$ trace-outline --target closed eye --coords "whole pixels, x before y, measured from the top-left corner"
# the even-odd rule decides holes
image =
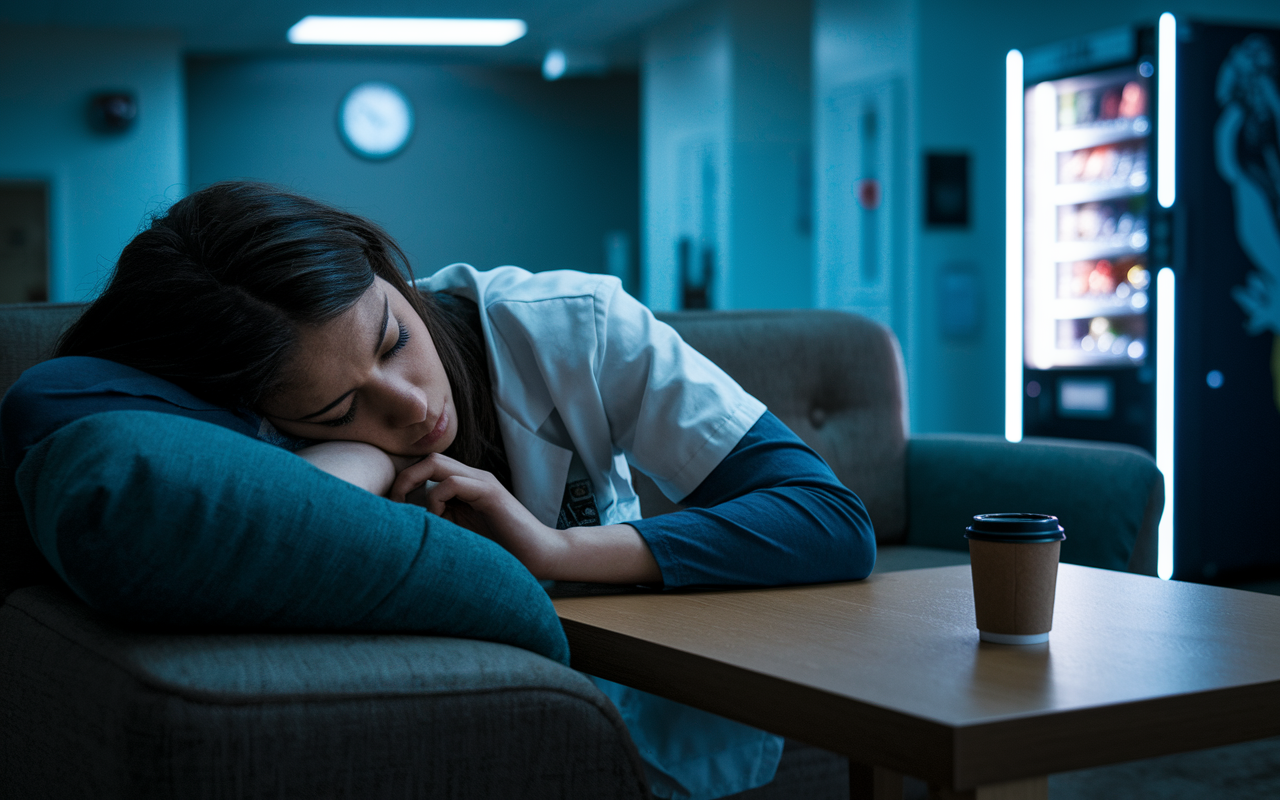
[[[338,427],[348,424],[354,420],[357,403],[357,398],[354,396],[348,410],[344,415],[336,419],[323,421],[314,424],[318,424],[333,427]]]
[[[384,359],[390,358],[403,349],[410,339],[410,334],[408,329],[402,322],[398,322],[399,335],[396,343],[381,357]]]

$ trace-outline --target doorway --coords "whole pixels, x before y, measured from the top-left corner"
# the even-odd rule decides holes
[[[48,184],[37,181],[0,181],[0,303],[46,302],[49,297],[49,267]]]

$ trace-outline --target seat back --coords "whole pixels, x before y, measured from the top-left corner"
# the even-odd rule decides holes
[[[62,304],[35,303],[0,305],[0,395],[7,391],[24,370],[52,356],[58,338],[83,311],[84,304]],[[13,471],[0,464],[0,601],[16,588],[59,580],[34,545],[16,490]]]
[[[906,431],[902,359],[896,339],[889,330],[865,318],[843,312],[819,310],[683,312],[660,314],[685,340],[724,369],[830,463],[837,476],[866,502],[880,544],[905,541],[906,505],[905,478]],[[0,395],[29,367],[52,356],[58,337],[83,312],[83,304],[15,304],[0,307]],[[32,542],[9,468],[0,467],[0,599],[18,587],[57,580]],[[675,509],[647,478],[637,473],[636,484],[647,516]]]
[[[709,311],[660,313],[657,317],[673,326],[687,342],[717,364],[766,406],[826,460],[840,480],[862,498],[872,519],[879,543],[899,543],[905,540],[906,514],[905,468],[906,438],[905,377],[897,339],[887,328],[861,316],[839,311],[806,309],[762,311]],[[674,508],[647,478],[638,475],[636,483],[647,516]]]

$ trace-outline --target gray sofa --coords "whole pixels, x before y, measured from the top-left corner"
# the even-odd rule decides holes
[[[583,676],[537,655],[495,643],[409,635],[213,633],[141,630],[94,612],[63,587],[31,542],[9,470],[0,471],[0,707],[0,797],[189,798],[644,798],[647,793],[635,748],[611,705]],[[1006,510],[1057,512],[1068,532],[1064,561],[1154,573],[1155,527],[1163,505],[1163,481],[1149,458],[1130,447],[1042,441],[1012,445],[991,436],[908,437],[901,359],[891,333],[865,319],[833,311],[692,313],[665,316],[691,343],[719,363],[813,446],[867,503],[881,546],[877,571],[965,562],[962,528],[973,513]],[[0,305],[0,393],[27,367],[48,356],[57,336],[80,310],[76,305]],[[740,795],[741,800],[801,796],[815,800],[848,796],[845,766],[839,757],[790,741],[775,783]],[[647,515],[671,507],[642,475],[637,478]]]

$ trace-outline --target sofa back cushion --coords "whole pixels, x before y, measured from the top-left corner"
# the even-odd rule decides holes
[[[38,303],[0,306],[0,397],[26,369],[52,356],[58,338],[83,311],[85,305],[76,303],[60,304]],[[17,587],[54,582],[58,580],[33,543],[15,487],[13,471],[0,464],[0,601]]]
[[[859,315],[830,310],[776,310],[772,311],[710,311],[661,313],[658,318],[672,325],[688,343],[712,360],[757,398],[826,460],[840,480],[863,499],[881,544],[905,541],[906,508],[905,473],[906,440],[904,371],[898,341],[888,329]],[[634,471],[646,516],[672,508],[643,475]]]

